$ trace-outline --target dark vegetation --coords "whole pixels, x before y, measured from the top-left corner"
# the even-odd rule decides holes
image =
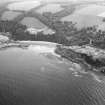
[[[31,14],[31,11],[28,15],[35,16],[37,18],[46,25],[50,28],[54,30],[55,30],[56,33],[51,35],[44,35],[43,32],[40,32],[36,34],[30,34],[30,33],[26,31],[27,27],[28,26],[23,25],[17,21],[0,21],[0,32],[7,33],[5,32],[9,32],[10,34],[8,37],[13,40],[23,40],[40,41],[46,41],[58,43],[66,46],[75,45],[80,45],[78,46],[87,45],[87,44],[92,46],[100,48],[105,49],[105,31],[97,30],[96,26],[84,28],[80,30],[79,30],[76,28],[74,23],[70,22],[62,22],[54,18],[53,14],[49,13],[43,13],[43,15],[40,15],[36,13],[35,14]],[[104,68],[105,64],[105,59],[101,60],[99,59],[95,59],[95,61],[92,57],[85,54],[76,53],[75,51],[60,48],[57,48],[57,54],[58,52],[61,56],[66,58],[72,61],[83,65],[84,66],[85,64],[85,68],[89,68],[92,67],[99,68],[103,73],[104,69],[100,69],[100,68]],[[26,15],[27,16],[27,13]]]
[[[56,33],[52,35],[44,35],[43,32],[40,32],[35,35],[36,34],[31,34],[28,32],[26,32],[27,26],[23,25],[20,23],[16,21],[5,21],[1,20],[0,23],[0,32],[5,32],[3,33],[7,32],[11,33],[11,38],[14,40],[29,40],[36,41],[38,40],[43,41],[47,41],[59,43],[65,45],[81,45],[79,46],[83,45],[88,44],[92,45],[96,47],[103,48],[104,50],[105,46],[105,31],[98,30],[98,32],[95,26],[94,27],[90,27],[79,30],[78,31],[76,27],[74,26],[76,25],[71,22],[67,22],[55,21],[54,22],[52,18],[48,18],[52,15],[48,13],[45,14],[43,14],[45,18],[46,17],[47,17],[49,21],[47,21],[48,27],[49,25],[51,29],[55,30]]]
[[[59,54],[63,57],[73,62],[81,65],[84,69],[84,70],[88,71],[86,70],[93,70],[93,68],[99,70],[97,71],[105,74],[105,58],[99,58],[95,59],[91,56],[84,53],[78,53],[70,49],[68,49],[60,45],[58,45],[56,50],[54,51],[58,54]]]
[[[76,23],[68,22],[64,22],[57,20],[53,14],[49,12],[45,12],[47,13],[43,13],[43,15],[40,15],[36,13],[34,16],[39,19],[39,20],[45,24],[50,28],[56,31],[56,35],[54,36],[59,36],[59,38],[64,40],[65,39],[67,43],[65,44],[67,45],[78,45],[91,44],[95,46],[96,47],[101,48],[105,48],[105,43],[104,45],[105,37],[105,31],[97,30],[96,26],[84,28],[80,30],[78,30],[75,26]],[[59,42],[61,43],[63,42]],[[66,43],[63,43],[64,44]]]
[[[95,26],[81,29],[82,30],[78,30],[75,26],[76,23],[68,22],[63,22],[59,20],[59,18],[58,14],[65,15],[64,13],[60,13],[55,14],[48,12],[41,14],[36,13],[34,9],[32,9],[32,10],[26,13],[26,12],[16,18],[12,21],[0,21],[0,31],[3,32],[10,32],[11,34],[11,38],[14,40],[28,40],[37,41],[35,40],[47,41],[54,42],[66,45],[78,45],[91,44],[96,47],[103,48],[105,48],[105,31],[104,31],[99,30],[98,32]],[[55,30],[56,33],[52,35],[45,35],[41,32],[36,35],[31,34],[25,31],[27,28],[26,26],[21,24],[20,22],[24,17],[28,17],[26,16],[34,17],[38,19],[47,26],[52,29]],[[65,13],[68,14],[68,12],[71,12],[71,14],[74,9],[75,8],[71,6],[71,9],[70,7],[65,7],[64,11],[66,11]],[[68,10],[68,8],[71,10],[71,11]]]
[[[97,68],[105,67],[105,58],[101,58],[100,60],[100,58],[94,59],[93,57],[86,54],[81,54],[82,58],[86,61],[85,62],[94,67]]]

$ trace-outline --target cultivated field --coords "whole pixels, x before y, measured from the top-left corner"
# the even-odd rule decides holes
[[[101,13],[105,12],[105,6],[99,5],[89,5],[83,8],[78,10],[78,8],[75,13],[78,14],[87,15],[91,15],[96,16],[100,14]]]
[[[33,0],[29,1],[25,1],[21,2],[16,2],[9,4],[7,8],[10,10],[21,10],[19,11],[23,10],[21,11],[25,10],[23,11],[28,11],[33,8],[40,6],[40,2],[36,1],[31,1]]]
[[[36,12],[43,14],[41,13],[47,12],[56,13],[62,11],[64,9],[59,5],[61,4],[50,4],[46,5],[43,7],[35,11],[38,11]]]
[[[82,28],[91,26],[98,25],[102,24],[102,18],[97,16],[86,15],[74,14],[72,15],[67,16],[63,18],[62,17],[62,21],[73,21],[71,22],[76,23],[77,28],[81,29]]]
[[[23,24],[29,26],[27,27],[32,27],[37,29],[41,29],[46,27],[44,24],[37,19],[32,17],[26,17],[20,22]]]
[[[1,19],[4,20],[12,20],[21,14],[20,12],[7,11],[3,13]]]
[[[103,17],[98,15],[102,13],[105,11],[105,6],[98,5],[94,4],[95,5],[92,4],[90,5],[85,5],[83,6],[82,4],[82,8],[80,5],[80,9],[78,5],[74,13],[70,15],[66,16],[61,19],[61,21],[73,21],[71,22],[76,23],[76,26],[80,29],[85,27],[97,25],[97,26],[101,25],[102,28],[103,26],[102,27],[103,21],[102,23]],[[105,16],[105,13],[104,14]]]

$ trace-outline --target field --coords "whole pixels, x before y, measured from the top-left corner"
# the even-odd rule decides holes
[[[98,25],[102,24],[102,18],[97,16],[83,15],[78,14],[74,14],[72,15],[67,16],[63,18],[62,17],[62,21],[73,21],[71,22],[76,23],[76,25],[79,29],[90,26]]]
[[[7,7],[9,3],[1,4],[0,2],[0,19],[1,17],[5,10],[6,12],[8,10]]]
[[[38,29],[42,29],[47,27],[41,22],[37,19],[32,17],[26,17],[20,22],[23,24],[29,27],[32,27]]]
[[[105,12],[102,13],[97,16],[104,17],[105,17]]]
[[[41,14],[45,12],[57,13],[58,12],[62,11],[64,9],[59,5],[61,4],[48,4],[43,7],[35,11]]]
[[[21,10],[19,11],[23,10],[21,11],[25,10],[23,11],[28,11],[33,8],[40,6],[40,2],[36,1],[31,1],[33,0],[29,1],[25,1],[21,2],[16,2],[9,4],[7,8],[10,10]]]
[[[71,22],[76,23],[77,28],[79,28],[80,29],[85,27],[97,25],[97,26],[100,25],[101,25],[102,28],[103,21],[102,23],[103,17],[98,15],[102,13],[105,11],[105,6],[95,5],[87,5],[89,6],[85,5],[85,6],[81,6],[79,9],[79,5],[73,14],[66,16],[61,19],[61,21],[73,21]]]
[[[47,21],[45,17],[41,15],[43,14],[41,13],[47,12],[51,12],[53,14],[53,18],[56,20],[67,21],[72,21],[73,23],[77,23],[76,26],[81,29],[81,28],[95,25],[99,25],[99,27],[103,27],[104,28],[102,20],[103,20],[103,17],[105,17],[105,6],[97,3],[91,4],[93,3],[80,3],[74,4],[69,2],[64,3],[60,2],[59,3],[55,1],[51,2],[51,4],[48,0],[44,2],[31,0],[25,1],[26,0],[22,1],[14,2],[4,5],[4,8],[0,7],[2,8],[0,11],[1,19],[4,20],[13,20],[18,22],[22,21],[21,22],[29,27],[41,28],[48,27]]]
[[[75,14],[76,12],[76,14],[89,15],[97,16],[98,15],[101,13],[105,12],[105,6],[99,5],[94,5],[96,4],[92,5],[89,5],[79,10],[76,10]]]
[[[21,14],[20,12],[7,11],[3,13],[1,19],[4,20],[12,20]]]

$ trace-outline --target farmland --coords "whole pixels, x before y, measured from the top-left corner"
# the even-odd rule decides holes
[[[12,20],[18,16],[22,14],[19,12],[7,11],[5,12],[4,12],[1,18],[3,20]]]
[[[105,11],[105,6],[102,6],[94,4],[94,6],[92,3],[91,5],[87,5],[83,6],[85,5],[80,6],[80,9],[78,5],[74,13],[70,15],[66,16],[61,19],[61,21],[68,21],[66,22],[73,21],[71,22],[76,23],[76,26],[80,29],[86,27],[93,26],[97,26],[103,24],[103,17],[98,15],[102,13]]]
[[[37,19],[32,17],[25,17],[21,22],[22,24],[27,26],[28,27],[32,27],[37,29],[41,29],[46,27],[44,24]]]
[[[36,1],[24,1],[22,2],[18,2],[9,4],[7,8],[10,10],[23,10],[21,11],[25,10],[23,11],[29,11],[29,10],[38,6],[40,6],[40,2]]]
[[[103,6],[96,4],[98,5],[94,4],[95,5],[92,4],[90,5],[88,5],[81,9],[75,11],[76,14],[89,15],[97,16],[98,15],[101,13],[103,13],[105,10],[105,6]]]
[[[96,26],[100,24],[102,24],[102,18],[97,16],[83,15],[78,14],[74,14],[72,15],[67,16],[63,18],[62,17],[62,21],[73,21],[71,22],[76,23],[76,26],[81,29],[82,28],[96,25]]]
[[[45,12],[49,12],[54,13],[62,11],[64,9],[59,5],[61,4],[49,4],[37,10],[36,11],[41,14]]]

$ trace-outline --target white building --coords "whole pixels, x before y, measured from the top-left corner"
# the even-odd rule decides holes
[[[36,33],[41,32],[46,35],[51,35],[55,33],[56,32],[51,29],[47,28],[39,29],[34,28],[30,27],[32,28],[27,28],[27,30],[25,30],[31,34],[38,34]]]
[[[46,35],[50,35],[55,34],[55,31],[51,29],[47,29],[43,31],[43,34]]]
[[[41,31],[45,30],[45,28],[41,29],[37,29],[32,27],[31,28],[27,28],[27,30],[25,30],[31,34],[37,34],[39,32],[43,32]]]

